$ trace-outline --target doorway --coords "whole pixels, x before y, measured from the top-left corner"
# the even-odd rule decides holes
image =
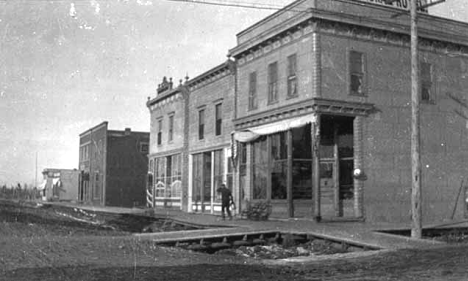
[[[192,193],[194,211],[198,212],[202,212],[209,211],[211,206],[211,163],[212,161],[211,156],[211,152],[206,152],[193,155],[193,195]]]
[[[321,213],[323,218],[344,217],[354,217],[354,181],[353,177],[354,161],[354,142],[353,127],[354,117],[323,115],[321,118],[320,131],[320,149],[319,153],[320,173],[320,197]]]

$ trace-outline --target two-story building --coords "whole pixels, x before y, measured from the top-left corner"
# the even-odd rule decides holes
[[[185,83],[170,93],[180,91],[184,125],[181,129],[187,166],[186,185],[182,185],[181,194],[188,194],[179,201],[186,211],[214,210],[216,184],[231,177],[230,168],[217,168],[231,153],[233,157],[232,190],[240,208],[248,201],[270,201],[274,216],[340,220],[361,220],[387,222],[410,222],[411,168],[410,148],[411,118],[410,35],[408,1],[397,1],[386,5],[385,1],[345,0],[299,0],[237,34],[237,45],[228,52],[233,65],[228,75],[216,74],[217,68]],[[424,223],[467,217],[466,189],[461,183],[466,182],[468,155],[468,96],[464,91],[468,86],[468,24],[432,16],[421,10],[418,17],[420,60],[420,92],[421,150]],[[217,104],[222,104],[222,113],[232,116],[230,128],[217,135]],[[230,135],[234,141],[233,150],[227,146]],[[226,127],[229,117],[223,115],[222,124]],[[161,155],[171,150],[162,148],[156,152]],[[148,106],[162,99],[157,96]],[[152,143],[156,132],[152,129]],[[229,171],[220,176],[218,171]]]
[[[410,136],[411,97],[409,13],[394,17],[402,11],[396,2],[393,6],[370,1],[355,1],[341,0],[319,1],[297,1],[238,34],[238,45],[228,52],[236,61],[237,69],[235,135],[237,140],[245,144],[246,154],[246,166],[244,192],[250,200],[271,200],[274,213],[283,213],[290,217],[306,216],[318,219],[364,219],[372,221],[409,221],[411,185]],[[421,150],[423,169],[424,221],[438,221],[449,218],[456,203],[461,180],[467,175],[463,165],[468,159],[465,110],[467,95],[461,90],[468,85],[467,69],[468,61],[468,24],[431,16],[419,12],[421,99]],[[459,218],[467,214],[460,202],[457,212]]]
[[[126,128],[124,131],[112,130],[108,130],[108,122],[104,121],[96,126],[87,130],[79,135],[80,139],[79,164],[80,173],[78,191],[78,201],[87,204],[106,206],[119,206],[124,207],[145,206],[145,196],[146,178],[148,167],[147,157],[149,148],[149,133],[145,132],[132,132],[130,128]]]
[[[163,79],[162,83],[158,85],[157,96],[146,103],[151,113],[151,125],[148,188],[148,204],[155,207],[162,206],[180,208],[186,211],[203,212],[212,213],[220,208],[220,199],[216,191],[222,183],[226,183],[228,187],[233,188],[233,172],[230,157],[231,133],[233,129],[234,99],[234,66],[232,61],[228,61],[192,79],[186,78],[185,82],[179,81],[179,86],[174,86],[172,80]]]

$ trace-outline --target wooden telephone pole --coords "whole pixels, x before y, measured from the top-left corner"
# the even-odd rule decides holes
[[[422,10],[440,3],[445,2],[445,0],[410,0],[410,21],[411,43],[411,155],[412,177],[411,210],[412,217],[411,232],[411,238],[422,238],[422,206],[421,183],[420,141],[420,99],[419,64],[418,39],[418,30],[417,25],[418,13],[418,9]],[[385,0],[386,4],[390,4],[400,0]],[[398,13],[391,17],[396,17],[405,13]]]
[[[420,140],[420,90],[419,67],[418,36],[417,20],[418,8],[423,9],[443,2],[446,0],[424,0],[425,4],[420,0],[412,0],[410,8],[411,34],[411,113],[411,152],[412,174],[411,212],[412,216],[411,233],[411,237],[420,239],[422,236],[422,205],[421,182]]]
[[[417,1],[415,0],[410,1],[411,41],[411,150],[412,182],[411,205],[412,222],[411,229],[411,238],[422,238],[422,228],[421,189],[421,174],[420,151],[420,118],[419,77],[418,40],[417,17]]]

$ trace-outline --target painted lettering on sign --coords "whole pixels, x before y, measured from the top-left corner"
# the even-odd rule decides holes
[[[359,0],[357,1],[365,2],[369,2],[373,3],[378,4],[395,7],[396,8],[409,10],[410,6],[411,0],[397,0],[393,1],[389,0]],[[421,6],[426,4],[431,1],[429,0],[415,0],[418,1],[418,6]],[[427,12],[427,8],[419,8],[419,11],[423,12]]]

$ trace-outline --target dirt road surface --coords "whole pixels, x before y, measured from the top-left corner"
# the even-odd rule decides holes
[[[177,248],[162,247],[147,239],[143,240],[108,222],[116,218],[97,215],[91,220],[100,224],[87,221],[93,214],[83,214],[78,220],[69,218],[66,210],[50,208],[33,208],[27,205],[10,204],[0,201],[0,280],[39,280],[43,281],[50,280],[174,280],[411,280],[468,280],[468,244],[449,245],[437,249],[388,251],[330,255],[293,262],[283,260],[267,261],[217,254],[212,255],[187,251]]]

